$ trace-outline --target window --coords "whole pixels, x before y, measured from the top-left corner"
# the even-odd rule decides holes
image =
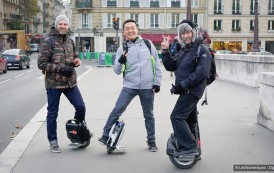
[[[130,0],[130,7],[139,7],[139,0]]]
[[[134,20],[135,20],[135,21],[138,25],[138,14],[130,14],[130,18]]]
[[[274,12],[274,0],[269,0],[269,14],[272,14],[273,16]]]
[[[257,0],[251,0],[250,13],[251,15],[255,15],[255,1]],[[258,8],[258,15],[260,11],[259,5]]]
[[[192,14],[192,20],[195,25],[198,26],[198,14]]]
[[[155,28],[159,27],[158,14],[151,14],[150,17],[150,26],[151,28]]]
[[[171,7],[180,7],[180,0],[172,0],[171,3]]]
[[[222,20],[214,20],[214,28],[212,28],[216,31],[218,31],[222,30]]]
[[[233,0],[232,13],[233,14],[241,14],[241,11],[240,0]]]
[[[82,14],[82,28],[89,28],[89,19],[88,21],[89,17],[88,14]]]
[[[269,22],[268,20],[268,30],[273,31],[274,31],[274,20],[270,20]]]
[[[191,0],[191,7],[199,7],[199,0]]]
[[[107,7],[117,7],[117,1],[115,0],[107,0]]]
[[[112,21],[114,17],[115,17],[117,16],[113,13],[110,13],[108,14],[107,27],[112,27]]]
[[[222,9],[223,9],[222,4],[222,0],[214,0],[214,14],[223,14]]]
[[[250,31],[254,31],[254,20],[250,20]]]
[[[179,22],[180,19],[179,18],[180,14],[172,14],[172,20],[171,27],[173,28],[177,28],[178,24],[179,26],[180,20]]]
[[[159,7],[159,0],[150,0],[150,7]]]
[[[232,31],[241,31],[240,22],[240,20],[232,20]]]

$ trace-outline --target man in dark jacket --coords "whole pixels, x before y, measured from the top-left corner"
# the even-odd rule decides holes
[[[48,110],[47,117],[47,133],[51,151],[55,153],[60,153],[61,151],[58,144],[57,135],[57,124],[56,120],[58,115],[59,105],[61,94],[63,93],[74,107],[75,109],[75,114],[74,118],[81,122],[85,120],[85,116],[86,108],[80,92],[77,86],[77,79],[76,72],[74,68],[79,66],[81,62],[75,51],[74,41],[69,38],[67,34],[69,23],[69,19],[64,15],[58,15],[55,20],[55,29],[52,30],[49,37],[43,42],[41,49],[41,54],[38,59],[38,68],[44,72],[45,76],[45,84],[47,92],[48,105],[47,110]]]
[[[191,132],[192,127],[189,127],[188,122],[193,120],[197,121],[197,104],[199,100],[202,96],[206,86],[207,79],[209,74],[211,63],[211,57],[207,48],[201,47],[200,54],[196,60],[194,55],[197,51],[198,45],[202,43],[202,40],[197,39],[197,31],[192,21],[185,20],[180,23],[177,29],[178,33],[178,41],[182,44],[182,48],[178,54],[177,53],[175,57],[171,58],[170,52],[168,51],[169,41],[167,37],[163,36],[163,42],[161,43],[162,51],[162,61],[167,71],[175,71],[175,77],[176,75],[175,84],[171,90],[173,94],[179,94],[179,97],[173,110],[171,114],[171,120],[174,132],[174,135],[177,140],[181,155],[191,155],[195,156],[199,155],[197,148],[197,142],[195,138]]]

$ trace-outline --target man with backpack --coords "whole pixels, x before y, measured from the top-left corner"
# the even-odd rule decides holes
[[[50,36],[46,38],[41,47],[41,54],[38,58],[38,68],[44,72],[45,78],[45,85],[47,92],[48,107],[47,108],[47,134],[50,145],[50,151],[56,153],[60,153],[61,151],[58,144],[57,133],[57,124],[56,120],[58,116],[59,105],[61,94],[63,93],[74,107],[75,109],[75,113],[74,118],[82,122],[85,120],[86,107],[80,92],[77,86],[77,77],[76,72],[74,68],[80,66],[81,62],[76,53],[74,42],[68,37],[67,33],[69,26],[69,19],[64,15],[58,15],[55,20],[55,28],[51,29]]]
[[[175,137],[177,141],[178,146],[180,150],[180,154],[185,155],[195,156],[199,155],[197,148],[197,142],[191,132],[192,127],[190,127],[188,122],[193,120],[197,121],[197,104],[199,100],[202,96],[207,85],[207,79],[209,76],[211,65],[211,56],[207,47],[202,45],[204,40],[197,37],[197,31],[193,22],[189,20],[183,20],[179,25],[177,29],[178,33],[178,41],[182,44],[182,48],[172,59],[168,49],[169,43],[169,39],[163,35],[163,42],[161,43],[162,51],[162,61],[166,70],[175,72],[175,86],[172,83],[171,94],[178,94],[179,97],[171,114],[171,121]],[[199,55],[196,54],[198,50]]]
[[[104,127],[102,137],[98,139],[101,143],[106,145],[109,138],[109,133],[113,124],[115,124],[121,115],[126,109],[129,104],[134,97],[138,95],[141,103],[145,120],[145,125],[147,133],[147,143],[149,151],[153,152],[157,151],[157,147],[155,141],[155,123],[153,111],[154,103],[154,97],[156,92],[157,94],[160,90],[161,80],[162,76],[160,68],[160,63],[157,51],[151,41],[143,39],[138,34],[138,26],[136,22],[131,19],[127,19],[123,24],[123,33],[126,38],[126,42],[121,46],[117,49],[115,62],[113,68],[115,73],[119,75],[123,73],[124,78],[122,90],[116,103],[114,108],[110,114],[105,126]]]

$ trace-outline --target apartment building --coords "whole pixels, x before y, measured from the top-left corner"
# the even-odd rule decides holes
[[[72,23],[71,28],[72,32],[72,38],[75,40],[78,51],[82,51],[85,50],[98,52],[113,51],[123,42],[124,38],[121,30],[123,21],[131,18],[136,20],[139,25],[139,34],[144,38],[148,38],[155,44],[157,49],[160,50],[160,44],[162,40],[162,35],[169,35],[173,38],[177,33],[176,28],[181,21],[186,18],[187,0],[71,0],[72,12]],[[202,0],[192,0],[192,17],[194,22],[202,29],[206,29],[206,1]],[[118,31],[118,40],[116,40],[116,31],[112,26],[112,20],[117,16],[120,20],[119,24],[120,28]]]
[[[208,0],[208,20],[207,18],[208,23],[207,27],[212,40],[212,46],[215,50],[222,49],[231,50],[235,49],[245,51],[250,51],[252,47],[254,35],[255,4],[256,0]],[[258,4],[259,34],[258,32],[259,37],[260,49],[268,51],[274,53],[274,0],[257,0]]]

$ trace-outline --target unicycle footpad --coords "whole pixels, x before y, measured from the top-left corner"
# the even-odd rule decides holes
[[[67,137],[71,140],[72,143],[78,143],[83,144],[85,142],[90,140],[91,136],[91,134],[85,122],[86,121],[80,122],[79,120],[71,119],[72,120],[68,120],[66,124]]]

